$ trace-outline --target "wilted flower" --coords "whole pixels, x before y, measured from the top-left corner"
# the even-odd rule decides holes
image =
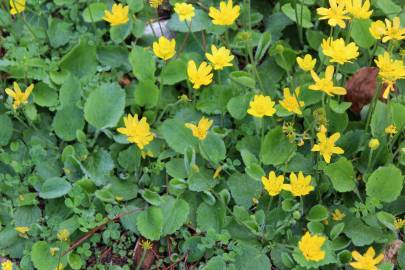
[[[291,94],[290,89],[285,87],[283,91],[284,97],[283,101],[279,101],[280,105],[288,111],[300,115],[302,115],[301,107],[302,109],[305,104],[303,101],[300,101],[296,98],[299,96],[300,92],[300,88],[299,87],[295,89],[295,94]]]
[[[371,5],[369,0],[365,0],[363,5],[363,0],[346,0],[346,8],[347,12],[355,18],[360,19],[369,19],[373,12],[370,8]]]
[[[313,79],[315,82],[315,84],[309,86],[309,90],[321,91],[325,93],[330,96],[337,95],[345,95],[347,92],[345,88],[341,87],[334,86],[333,79],[334,71],[334,67],[330,65],[326,67],[325,76],[325,77],[321,79],[312,69],[311,74],[311,75]]]
[[[332,213],[332,219],[335,221],[339,221],[343,220],[343,219],[345,216],[345,214],[338,209],[334,209],[336,210]]]
[[[220,2],[220,6],[219,10],[214,7],[210,7],[209,10],[209,16],[213,19],[212,22],[215,25],[232,25],[239,16],[240,12],[240,6],[238,5],[233,6],[233,4],[232,0],[228,0],[227,4],[223,1]]]
[[[212,81],[213,76],[212,71],[212,66],[208,65],[204,60],[197,69],[196,63],[192,60],[191,59],[188,63],[187,72],[189,80],[193,83],[193,88],[195,89],[199,89],[203,85],[209,85]]]
[[[345,42],[343,38],[338,39],[334,40],[331,38],[327,38],[329,39],[324,39],[322,43],[322,48],[324,55],[325,55],[331,58],[331,62],[333,63],[334,62],[340,64],[344,64],[353,60],[357,58],[359,54],[357,45],[353,42],[352,42],[345,46]]]
[[[24,226],[19,226],[15,227],[15,229],[19,234],[20,238],[21,237],[27,238],[28,237],[27,234],[30,229],[30,227]]]
[[[114,3],[111,11],[107,10],[104,11],[104,15],[103,20],[109,22],[111,26],[116,26],[120,25],[125,24],[129,21],[128,15],[129,11],[129,6],[124,6],[121,4],[116,4]]]
[[[398,131],[397,128],[394,124],[391,124],[385,128],[385,133],[392,136],[396,134],[397,134]]]
[[[264,176],[262,176],[261,180],[264,187],[270,196],[276,196],[283,190],[284,184],[284,176],[282,175],[277,176],[274,171],[272,171],[268,174],[268,178],[267,178]]]
[[[265,116],[271,116],[277,111],[274,107],[275,104],[269,96],[259,95],[255,95],[253,100],[251,102],[250,100],[249,108],[247,111],[247,113],[253,116],[261,118]]]
[[[191,21],[192,19],[195,15],[195,11],[194,7],[190,4],[184,3],[176,3],[174,7],[174,10],[175,12],[178,16],[180,21]]]
[[[347,12],[345,8],[345,3],[344,1],[334,0],[329,0],[329,2],[330,8],[324,8],[322,7],[317,9],[317,13],[322,17],[318,18],[321,20],[328,20],[328,24],[333,27],[337,25],[338,25],[342,28],[346,27],[345,19],[350,19],[348,18],[350,17],[346,16]]]
[[[309,54],[307,54],[303,57],[305,58],[297,57],[296,60],[298,64],[301,69],[308,72],[314,69],[317,60],[312,58],[313,57]]]
[[[284,184],[283,189],[288,191],[292,193],[295,196],[303,196],[308,195],[312,190],[313,192],[314,188],[311,184],[311,179],[313,178],[309,175],[305,177],[301,171],[298,174],[298,178],[297,176],[294,172],[290,173],[290,184]]]
[[[212,54],[207,53],[205,54],[207,58],[211,63],[215,70],[221,70],[225,67],[233,66],[232,65],[232,61],[234,57],[229,50],[224,47],[220,47],[218,50],[215,45],[212,45],[211,48]]]
[[[213,122],[213,121],[208,119],[204,117],[202,117],[199,121],[198,125],[195,125],[191,123],[186,123],[185,126],[190,129],[191,129],[193,136],[197,138],[202,141],[203,140],[206,138],[209,128],[212,126]]]
[[[405,219],[397,218],[396,218],[394,222],[394,227],[398,230],[402,229],[405,225]]]
[[[327,129],[323,126],[321,126],[321,130],[317,134],[318,139],[319,143],[314,145],[311,151],[320,152],[326,163],[330,163],[331,157],[334,154],[343,154],[344,152],[343,148],[337,147],[336,148],[335,143],[340,137],[340,133],[338,132],[335,133],[328,138],[326,135]]]
[[[147,240],[141,240],[141,245],[143,250],[148,250],[152,249],[153,245],[151,241]]]
[[[68,230],[67,229],[63,229],[59,231],[58,230],[57,237],[60,241],[68,241],[70,234]]]
[[[16,109],[22,105],[28,103],[28,100],[30,95],[34,88],[34,85],[32,84],[29,85],[23,93],[17,82],[14,82],[13,85],[13,89],[8,88],[4,89],[8,96],[12,97],[13,101],[13,108]]]
[[[383,260],[384,256],[385,255],[381,254],[376,257],[375,256],[375,251],[373,247],[369,247],[365,254],[361,255],[358,251],[353,251],[352,254],[352,258],[356,260],[356,262],[351,262],[350,264],[354,269],[363,270],[378,270],[378,269],[377,265]]]
[[[122,134],[126,135],[129,141],[136,144],[141,150],[147,145],[154,139],[154,135],[150,131],[150,127],[148,123],[146,118],[144,117],[140,120],[138,120],[138,116],[136,113],[133,117],[130,113],[128,116],[123,118],[125,127],[123,128],[118,128],[117,131]]]
[[[13,15],[23,12],[25,9],[26,4],[26,0],[9,0],[10,8],[10,14]]]
[[[176,52],[175,48],[176,46],[176,42],[174,38],[170,40],[163,36],[161,36],[158,41],[159,42],[153,42],[153,51],[156,56],[164,60],[168,60],[174,56]]]
[[[325,257],[325,251],[322,250],[322,247],[326,240],[326,237],[322,236],[313,235],[313,236],[308,232],[306,232],[304,236],[301,239],[298,244],[299,249],[302,253],[304,257],[307,261],[316,261],[314,262],[322,261]]]

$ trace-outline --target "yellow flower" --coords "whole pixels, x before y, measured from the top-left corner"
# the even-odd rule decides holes
[[[203,85],[209,85],[212,81],[213,76],[212,71],[212,66],[208,65],[204,60],[197,69],[196,63],[192,60],[191,59],[188,63],[187,72],[189,80],[193,83],[193,88],[195,89],[199,89]]]
[[[280,101],[279,100],[280,105],[288,111],[299,115],[303,115],[302,114],[301,108],[306,104],[304,102],[297,99],[300,93],[300,89],[298,86],[295,91],[295,94],[291,94],[289,88],[284,88],[283,92],[284,96],[284,100]]]
[[[383,21],[379,20],[376,21],[371,23],[371,25],[369,29],[369,31],[374,38],[378,40],[381,39],[386,32],[386,27]]]
[[[259,95],[255,95],[253,100],[251,102],[250,100],[249,108],[247,111],[247,113],[253,116],[261,118],[265,116],[271,116],[277,111],[274,107],[275,104],[269,96]]]
[[[10,14],[13,15],[23,12],[25,9],[26,4],[26,0],[11,0],[9,1],[10,7]]]
[[[125,128],[118,128],[117,130],[118,132],[127,136],[129,141],[136,144],[141,150],[147,145],[154,139],[154,135],[150,131],[150,127],[148,123],[146,118],[144,117],[140,120],[138,120],[138,116],[136,113],[133,117],[130,113],[128,116],[123,118],[124,122]]]
[[[315,82],[315,84],[309,86],[309,90],[322,91],[325,93],[330,96],[337,95],[346,95],[347,92],[345,88],[341,87],[334,86],[333,82],[334,68],[333,66],[329,65],[326,69],[325,73],[325,77],[321,79],[312,69],[311,74],[312,77]]]
[[[232,66],[232,61],[234,57],[229,50],[224,47],[220,47],[218,50],[215,45],[212,45],[211,48],[212,54],[207,53],[205,54],[206,58],[210,61],[213,66],[215,70],[221,70],[225,67]]]
[[[376,257],[375,256],[375,251],[373,247],[369,247],[365,254],[361,255],[358,251],[353,251],[352,253],[352,257],[357,261],[355,262],[351,262],[350,264],[354,269],[363,270],[378,270],[378,267],[375,266],[379,264],[383,259],[385,255],[381,254]]]
[[[268,178],[267,179],[264,175],[261,179],[263,186],[270,196],[276,196],[283,190],[284,184],[284,176],[282,175],[276,176],[275,172],[273,171],[271,171],[268,176]]]
[[[27,238],[27,233],[30,229],[30,227],[22,226],[17,226],[16,228],[15,226],[15,230],[19,233],[19,236],[26,238]]]
[[[297,176],[294,172],[290,173],[290,184],[284,184],[283,189],[288,191],[292,193],[295,196],[303,196],[308,195],[312,190],[313,192],[314,188],[311,184],[311,177],[310,175],[306,176],[305,177],[301,171],[298,174],[298,178]]]
[[[129,21],[128,15],[129,11],[129,6],[125,6],[125,7],[121,4],[116,4],[114,3],[111,11],[107,10],[104,11],[104,15],[103,20],[109,22],[111,26],[116,26],[120,25],[125,24]]]
[[[223,1],[220,2],[220,6],[219,10],[214,7],[210,7],[209,10],[209,16],[213,19],[212,22],[215,25],[232,25],[239,16],[240,12],[240,6],[238,5],[233,6],[233,2],[232,0],[228,0],[227,4]]]
[[[68,241],[70,234],[68,230],[67,229],[63,229],[59,231],[58,230],[57,237],[60,241]]]
[[[153,42],[153,51],[156,56],[164,60],[168,60],[174,56],[176,52],[175,48],[176,46],[176,42],[174,38],[170,40],[163,36],[161,36],[158,41],[159,42]]]
[[[318,235],[311,236],[310,232],[306,232],[304,236],[301,239],[298,244],[299,249],[302,253],[304,257],[307,261],[313,261],[317,262],[322,261],[325,257],[325,251],[322,250],[322,247],[326,240],[326,237],[322,236],[316,236]]]
[[[191,21],[192,19],[195,15],[195,11],[194,7],[190,4],[184,3],[176,3],[174,7],[174,10],[178,16],[180,21],[186,21],[184,20]]]
[[[59,250],[59,248],[57,247],[51,247],[49,250],[49,251],[51,255],[51,256],[55,256],[56,254]]]
[[[322,43],[322,48],[324,55],[325,55],[331,58],[331,62],[333,63],[334,62],[340,64],[344,64],[348,62],[351,62],[349,61],[355,59],[359,56],[358,48],[354,42],[349,43],[346,47],[344,38],[336,39],[338,40],[334,40],[331,38],[327,38],[329,39],[324,39]]]
[[[203,140],[206,138],[209,128],[212,126],[213,122],[213,121],[208,119],[204,117],[202,117],[199,121],[198,125],[197,126],[191,123],[186,123],[185,126],[190,129],[191,129],[193,136],[198,138],[198,139],[202,141]]]
[[[315,144],[311,150],[312,151],[316,152],[320,152],[326,163],[330,163],[331,157],[334,154],[343,154],[344,152],[343,148],[337,147],[335,146],[335,142],[340,138],[340,134],[339,132],[335,133],[328,138],[326,135],[327,129],[323,126],[321,126],[321,130],[317,134],[319,144]]]
[[[147,240],[141,240],[141,245],[143,250],[148,250],[152,249],[153,245],[153,243],[151,241]]]
[[[13,89],[8,88],[4,89],[8,96],[12,97],[13,101],[13,108],[16,109],[22,105],[28,103],[28,100],[30,95],[34,88],[34,85],[32,84],[29,85],[23,93],[17,82],[14,82],[13,85]]]
[[[396,218],[394,222],[394,225],[397,230],[398,230],[402,229],[405,225],[405,219],[397,218]]]
[[[345,214],[338,209],[334,209],[336,210],[332,213],[332,219],[335,221],[342,221],[344,219],[345,215]]]
[[[346,0],[346,8],[347,12],[351,14],[353,18],[362,19],[369,19],[373,12],[370,8],[371,5],[369,0],[365,0],[363,5],[363,0]]]
[[[374,138],[372,140],[371,138],[368,144],[368,146],[371,150],[375,150],[379,147],[380,143],[378,139]]]
[[[391,124],[385,128],[385,133],[392,136],[396,134],[397,134],[398,131],[397,128],[394,124]]]
[[[149,0],[150,6],[153,8],[157,8],[165,1],[163,0]]]
[[[390,40],[397,40],[399,41],[405,39],[405,28],[401,28],[400,23],[400,19],[399,17],[395,17],[392,22],[390,20],[386,19],[385,18],[386,28],[386,32],[383,34],[385,35],[382,40],[384,43]]]
[[[55,268],[54,270],[63,270],[64,269],[64,265],[62,263],[58,263],[58,264]]]
[[[213,179],[217,179],[220,175],[221,172],[223,168],[222,166],[218,166],[215,171],[213,177]]]
[[[390,91],[395,91],[394,85],[396,81],[405,78],[405,67],[402,60],[397,60],[391,59],[390,54],[386,51],[383,55],[379,55],[377,60],[374,61],[379,69],[378,75],[382,78],[384,82],[387,86],[383,93],[383,98],[388,99]]]
[[[307,54],[303,57],[305,58],[297,57],[296,60],[298,64],[301,69],[308,72],[314,69],[314,68],[316,64],[317,60],[312,58],[313,57],[309,54]]]
[[[338,25],[342,28],[346,27],[345,19],[350,19],[348,18],[350,17],[346,16],[347,12],[345,9],[345,5],[344,1],[339,1],[337,4],[337,0],[329,0],[330,8],[318,8],[316,13],[322,17],[318,18],[321,20],[326,20],[327,18],[329,25],[334,27],[334,26]]]
[[[11,270],[13,269],[13,265],[12,261],[8,260],[6,260],[1,263],[2,270]]]

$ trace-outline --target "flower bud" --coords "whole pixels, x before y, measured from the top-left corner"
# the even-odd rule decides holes
[[[380,143],[378,139],[373,138],[373,139],[370,140],[368,144],[368,146],[371,150],[375,150],[379,147]]]

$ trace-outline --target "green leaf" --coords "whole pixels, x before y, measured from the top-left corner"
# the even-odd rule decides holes
[[[90,45],[86,39],[81,39],[78,45],[74,47],[66,54],[64,56],[61,60],[59,65],[61,69],[69,71],[74,75],[78,77],[83,77],[95,74],[97,69],[96,52],[96,46]]]
[[[38,241],[32,246],[31,253],[31,259],[35,269],[40,270],[52,270],[56,268],[59,262],[66,266],[67,260],[67,256],[52,256],[49,249],[54,246],[43,241]],[[58,247],[62,250],[66,250],[68,247],[68,242],[61,242],[57,243]]]
[[[369,30],[372,21],[369,19],[363,20],[357,19],[353,19],[352,23],[351,36],[356,44],[362,48],[368,49],[369,48],[373,45],[374,45],[376,41],[372,35],[371,34]]]
[[[198,144],[197,145],[197,140],[192,134],[191,130],[185,127],[183,123],[176,119],[170,119],[165,121],[162,125],[159,130],[163,137],[171,148],[175,151],[179,153],[183,154],[187,148],[196,148]]]
[[[403,187],[403,183],[404,177],[399,169],[392,164],[387,166],[379,168],[372,173],[368,179],[366,185],[366,192],[368,196],[374,197],[378,199],[383,202],[391,202],[395,200],[401,193]]]
[[[68,43],[72,35],[71,29],[72,25],[73,24],[58,19],[52,18],[49,23],[49,28],[48,26],[47,34],[49,38],[49,41],[52,47],[57,48],[63,46]]]
[[[339,223],[335,225],[334,225],[330,232],[330,238],[333,240],[337,238],[343,231],[345,227],[345,224],[343,223]]]
[[[204,140],[200,142],[199,147],[202,156],[207,160],[213,162],[215,165],[226,158],[226,149],[224,141],[217,135],[213,133],[209,132],[207,136]]]
[[[114,167],[114,163],[109,152],[103,149],[99,149],[94,151],[86,161],[84,167],[87,171],[88,175],[94,183],[98,186],[102,185],[109,181],[109,175],[111,171],[112,171]]]
[[[216,257],[212,257],[202,269],[203,270],[222,270],[226,269],[226,264],[224,260],[221,256],[214,256]]]
[[[196,8],[195,11],[195,15],[192,19],[191,28],[191,32],[197,32],[205,30],[211,25],[211,21],[207,13],[201,10]],[[178,17],[177,14],[173,13],[167,25],[170,30],[174,32],[182,32],[184,33],[189,32],[189,27],[187,26],[185,21],[181,22]]]
[[[144,106],[150,108],[152,108],[156,106],[159,99],[160,92],[158,87],[157,87],[153,81],[149,80],[142,80],[136,85],[134,99],[135,97],[135,104],[139,105],[140,106]]]
[[[170,196],[166,195],[162,197],[162,202],[161,207],[163,214],[163,227],[162,236],[172,234],[181,228],[181,227],[187,220],[190,208],[187,202],[181,199],[175,199]]]
[[[237,253],[234,261],[235,269],[240,270],[254,269],[255,270],[266,270],[271,269],[271,264],[269,259],[264,252],[264,251],[254,246],[246,244],[243,244],[237,248],[241,251]]]
[[[54,117],[52,125],[55,132],[57,136],[63,140],[67,141],[71,141],[76,139],[76,130],[82,130],[85,124],[83,116],[83,111],[75,106],[69,106],[65,107],[58,111],[56,113]]]
[[[148,80],[155,81],[155,72],[156,70],[155,61],[151,52],[146,50],[142,47],[136,46],[134,46],[129,56],[129,61],[132,67],[132,71],[136,78],[140,81],[144,80]]]
[[[398,103],[390,103],[391,113],[393,120],[394,123],[398,130],[402,130],[405,126],[405,105]]]
[[[329,215],[328,210],[326,207],[320,204],[314,206],[310,209],[306,218],[310,221],[322,221],[328,218]]]
[[[173,85],[179,82],[183,81],[187,79],[187,66],[186,62],[182,59],[176,59],[171,61],[163,67],[161,74],[162,79],[162,83],[166,85]]]
[[[82,15],[85,22],[89,23],[102,21],[104,16],[104,11],[107,10],[108,10],[108,8],[106,4],[102,2],[98,2],[96,3],[92,3],[87,6],[83,12]]]
[[[396,229],[394,225],[395,219],[396,219],[395,216],[389,213],[384,211],[381,211],[376,214],[377,219],[386,227],[396,233],[397,230]]]
[[[287,137],[283,134],[281,126],[278,126],[267,133],[265,137],[261,146],[260,155],[261,161],[266,165],[280,165],[284,163],[288,160],[295,154],[296,150],[296,146],[294,143],[290,143]]]
[[[178,178],[183,179],[187,177],[187,172],[185,168],[184,161],[183,159],[179,158],[174,158],[167,162],[165,164],[167,174],[174,178]]]
[[[388,105],[380,101],[377,101],[375,109],[373,112],[370,125],[372,134],[375,137],[380,137],[384,135],[385,133],[384,131],[387,126],[391,123],[391,117],[389,107]]]
[[[116,68],[122,66],[124,66],[126,69],[130,69],[129,58],[128,60],[129,54],[129,53],[127,49],[121,46],[115,45],[109,45],[107,46],[97,47],[97,58],[98,60],[101,64],[110,66],[112,68]]]
[[[221,114],[226,112],[226,106],[229,101],[233,95],[233,91],[231,85],[213,85],[204,89],[201,93],[196,104],[196,108],[204,113],[209,114]]]
[[[397,5],[394,1],[390,0],[373,0],[371,5],[381,10],[384,14],[390,18],[392,18],[402,11],[402,10],[401,6]]]
[[[114,43],[118,44],[122,42],[128,37],[131,32],[132,28],[132,24],[130,23],[126,23],[126,24],[115,26],[111,26],[110,29],[110,35],[111,39]]]
[[[58,95],[57,90],[52,88],[46,84],[41,82],[37,84],[36,84],[34,89],[33,92],[34,102],[38,105],[42,107],[52,107],[57,105],[58,101]]]
[[[104,84],[92,92],[90,94],[85,104],[84,109],[84,114],[86,121],[98,129],[103,129],[111,127],[115,127],[117,123],[120,119],[124,113],[125,101],[125,92],[120,88],[118,84]]]
[[[242,175],[234,174],[228,179],[227,183],[230,190],[233,198],[237,204],[242,206],[247,209],[251,207],[253,203],[253,198],[255,197],[257,198],[260,194],[262,189],[261,182],[252,179],[246,175]]]
[[[74,76],[68,76],[65,80],[62,86],[59,91],[59,98],[60,102],[62,105],[62,107],[69,107],[77,103],[81,98],[81,88],[79,80]]]
[[[234,71],[229,74],[230,79],[243,86],[254,89],[256,86],[256,82],[254,78],[247,72],[243,71]]]
[[[138,191],[138,186],[132,179],[122,180],[116,178],[112,178],[109,183],[108,188],[114,196],[114,200],[118,197],[119,197],[124,201],[129,201],[137,197]]]
[[[351,239],[354,245],[357,246],[367,246],[371,244],[378,239],[379,239],[383,236],[383,232],[379,229],[365,225],[359,218],[350,218],[347,222],[345,218],[345,223],[344,234]]]
[[[142,236],[150,240],[154,241],[159,240],[162,234],[164,223],[164,218],[163,214],[162,209],[158,207],[152,206],[145,210],[140,213],[137,217],[137,225],[138,229]]]
[[[12,136],[13,132],[13,124],[10,118],[5,114],[0,114],[0,146],[4,146],[8,144]]]
[[[331,99],[329,103],[331,109],[336,113],[341,114],[345,112],[348,108],[350,108],[352,103],[350,102],[343,102],[339,103],[338,101]]]
[[[207,191],[214,187],[218,184],[217,180],[213,179],[213,172],[210,171],[204,168],[200,168],[199,171],[191,174],[188,180],[189,189],[196,192]]]
[[[295,12],[295,8],[290,4],[292,3],[289,3],[282,6],[281,9],[287,17],[298,24],[300,24],[301,22],[301,15],[302,13],[302,27],[305,28],[309,28],[313,27],[313,25],[311,21],[311,12],[307,6],[299,4],[296,4],[296,9],[297,9]],[[298,15],[298,21],[297,23],[296,11],[297,11]]]
[[[267,53],[272,41],[272,38],[270,32],[264,32],[261,37],[255,54],[255,58],[256,62],[260,61]]]
[[[344,157],[341,157],[337,162],[329,164],[324,170],[325,174],[330,178],[333,186],[336,191],[340,192],[346,192],[353,191],[356,186],[355,174],[353,166],[351,162]]]
[[[200,204],[197,210],[197,228],[203,231],[207,231],[211,229],[215,230],[216,232],[220,232],[223,227],[224,227],[225,223],[225,217],[226,211],[225,207],[222,203],[218,201],[213,205],[209,205],[204,202]]]
[[[68,182],[63,178],[58,177],[54,177],[46,180],[42,185],[40,189],[39,196],[44,199],[52,199],[61,197],[67,194],[71,189],[71,184]]]
[[[227,104],[227,109],[233,118],[239,120],[243,119],[246,115],[248,110],[251,97],[250,95],[245,95],[241,96],[238,96],[231,98]]]

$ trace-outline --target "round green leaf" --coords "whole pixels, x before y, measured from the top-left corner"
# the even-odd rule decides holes
[[[159,240],[162,234],[164,223],[163,213],[160,207],[150,207],[143,211],[138,215],[137,220],[137,226],[140,233],[146,238],[152,241]]]
[[[402,174],[400,169],[399,169],[393,165],[389,165],[387,166],[379,168],[371,174],[367,181],[366,186],[366,192],[368,196],[374,197],[378,199],[383,202],[391,202],[395,200],[401,193],[403,186],[403,182],[404,178]]]
[[[83,11],[82,15],[85,22],[89,23],[102,21],[104,16],[104,11],[107,10],[108,10],[108,8],[106,4],[102,2],[96,2],[98,3],[93,3],[88,5],[86,9]]]
[[[292,157],[295,153],[296,149],[296,144],[290,143],[288,138],[284,134],[281,127],[278,126],[267,133],[261,146],[260,155],[262,162],[266,165],[278,165],[282,164]]]
[[[74,106],[69,106],[63,108],[56,113],[54,117],[52,125],[54,129],[57,136],[63,140],[67,141],[71,141],[75,139],[77,130],[82,130],[85,124],[82,110]]]
[[[322,221],[328,218],[328,209],[324,206],[319,204],[314,206],[310,209],[310,210],[307,216],[307,219],[310,221]]]
[[[46,180],[42,185],[40,189],[39,196],[44,199],[52,199],[64,196],[65,195],[71,190],[71,184],[68,182],[63,178],[58,177],[54,177]]]
[[[101,86],[92,92],[87,99],[84,109],[84,114],[86,121],[98,129],[102,129],[111,127],[115,127],[117,123],[120,119],[124,112],[125,102],[125,92],[116,84],[106,84]]]
[[[190,208],[187,202],[181,199],[175,199],[170,196],[166,195],[162,197],[162,202],[161,207],[163,214],[163,223],[164,223],[162,236],[172,234],[178,230],[185,223],[186,223]]]
[[[329,164],[324,170],[325,174],[330,178],[333,186],[336,191],[341,192],[347,192],[352,191],[356,187],[355,178],[355,174],[354,169],[352,164],[349,160],[342,156],[337,162]]]
[[[13,124],[10,118],[5,114],[1,114],[0,117],[0,146],[4,146],[8,144],[12,136],[13,132]]]
[[[222,160],[226,159],[226,149],[225,144],[221,138],[217,135],[212,133],[208,133],[207,137],[202,141],[199,143],[201,153],[204,158],[216,164]]]

